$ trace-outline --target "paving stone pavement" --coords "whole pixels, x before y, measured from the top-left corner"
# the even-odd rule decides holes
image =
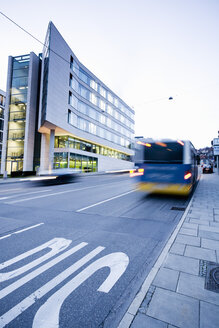
[[[145,281],[136,297],[123,319],[120,323],[119,328],[213,328],[219,328],[219,175],[215,173],[202,175],[182,224],[167,252],[166,256],[162,261],[162,265],[156,268],[156,263],[153,269],[151,281]]]

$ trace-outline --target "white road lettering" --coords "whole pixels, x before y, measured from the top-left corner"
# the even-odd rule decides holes
[[[40,251],[47,248],[51,248],[51,251],[35,260],[19,268],[9,272],[0,273],[0,282],[11,279],[24,273],[34,267],[38,265],[57,254],[65,249],[70,245],[71,241],[63,238],[55,238],[50,241],[41,245],[41,246],[37,247],[18,256],[12,259],[0,264],[0,270],[9,266],[17,262],[26,258],[31,255]]]
[[[47,263],[38,268],[34,271],[31,272],[25,276],[18,280],[1,290],[0,291],[0,299],[2,299],[3,298],[29,281],[33,279],[37,276],[41,274],[63,260],[76,252],[87,245],[88,244],[83,242],[63,253],[59,256]]]
[[[13,320],[19,315],[27,309],[39,299],[41,298],[49,292],[55,287],[89,261],[102,251],[102,250],[106,248],[104,247],[99,246],[82,258],[76,262],[71,266],[55,277],[43,286],[27,297],[7,312],[0,317],[0,328],[4,327]],[[82,243],[76,246],[77,247],[78,247],[83,244],[88,244],[86,243]]]
[[[78,287],[98,270],[104,267],[110,267],[110,272],[108,276],[98,289],[98,291],[108,293],[126,269],[129,263],[129,259],[127,255],[123,253],[112,253],[97,260],[91,264],[75,277],[62,287],[49,298],[40,308],[35,315],[33,323],[32,328],[55,328],[59,327],[59,315],[61,307],[65,299]]]

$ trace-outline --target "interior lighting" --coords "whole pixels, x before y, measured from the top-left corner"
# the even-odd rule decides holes
[[[162,142],[156,142],[156,144],[162,147],[167,147],[167,144],[166,144]]]
[[[139,141],[136,143],[147,147],[151,147],[151,144],[149,143],[147,143]]]

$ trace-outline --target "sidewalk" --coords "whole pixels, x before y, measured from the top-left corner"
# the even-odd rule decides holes
[[[204,328],[219,328],[219,176],[215,173],[202,175],[200,181],[192,199],[186,211],[178,225],[154,266],[143,284],[140,290],[120,323],[119,328]]]

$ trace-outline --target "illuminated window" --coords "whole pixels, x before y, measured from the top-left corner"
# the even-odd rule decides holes
[[[111,106],[109,104],[107,107],[107,111],[112,117],[113,113],[113,110]]]
[[[107,123],[106,122],[106,117],[104,115],[100,114],[100,122],[103,124]]]
[[[97,98],[95,94],[91,93],[90,94],[90,101],[95,105],[97,105]]]
[[[98,86],[96,82],[94,80],[90,80],[90,87],[97,91]]]
[[[111,93],[109,91],[107,94],[107,98],[112,104],[113,102],[113,97]]]
[[[104,97],[106,97],[106,90],[102,87],[100,85],[100,89],[98,90],[100,90],[100,94]]]
[[[89,123],[89,132],[93,134],[96,134],[96,125],[92,123]]]
[[[99,103],[99,107],[103,110],[105,111],[106,107],[106,105],[104,101],[102,100],[100,100]]]

